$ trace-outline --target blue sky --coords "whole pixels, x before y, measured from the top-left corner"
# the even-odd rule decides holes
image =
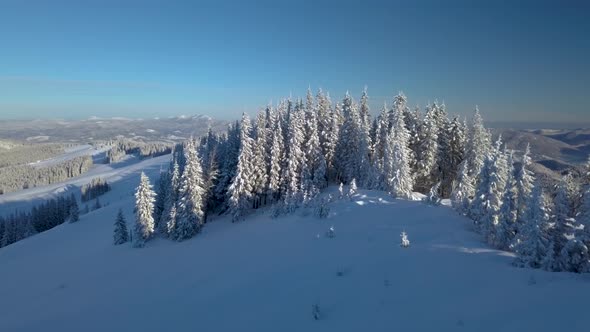
[[[470,114],[476,103],[490,121],[590,122],[590,112],[585,99],[590,93],[590,21],[587,17],[590,7],[581,1],[480,1],[311,1],[122,1],[1,0],[0,5],[0,118],[84,118],[92,115],[140,117],[205,114],[222,118],[237,118],[242,111],[252,112],[283,96],[304,96],[307,86],[329,90],[333,100],[340,99],[348,89],[356,97],[367,84],[374,112],[400,90],[404,91],[412,105],[444,100],[450,113]]]

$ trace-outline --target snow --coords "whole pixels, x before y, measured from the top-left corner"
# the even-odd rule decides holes
[[[88,144],[82,145],[77,145],[70,147],[64,148],[64,153],[58,156],[44,160],[39,160],[34,162],[28,164],[35,167],[46,167],[61,163],[65,161],[70,160],[74,158],[86,155],[97,156],[107,151],[111,147],[96,148]]]
[[[88,171],[80,176],[69,179],[65,181],[44,186],[36,187],[0,195],[0,215],[4,215],[12,213],[17,209],[30,209],[30,206],[41,202],[73,191],[79,194],[79,188],[84,185],[89,183],[95,178],[99,177],[111,184],[113,184],[127,178],[144,169],[150,168],[167,169],[171,156],[165,155],[159,157],[141,160],[133,156],[128,156],[119,162],[112,164],[96,164]],[[78,153],[82,150],[72,150],[72,153]],[[92,152],[87,150],[83,150],[85,152]]]
[[[511,266],[512,254],[489,249],[471,229],[471,222],[445,206],[429,206],[417,201],[396,200],[382,192],[361,190],[352,200],[342,199],[330,204],[331,213],[328,219],[316,219],[311,211],[298,210],[296,214],[276,219],[269,218],[270,209],[259,210],[237,224],[228,216],[212,218],[199,235],[187,241],[178,243],[158,238],[147,243],[145,248],[135,249],[129,244],[112,246],[113,224],[121,207],[130,226],[133,219],[133,189],[139,184],[139,173],[144,170],[153,184],[160,165],[168,160],[165,156],[131,164],[113,171],[113,190],[100,198],[108,206],[81,216],[79,223],[67,224],[0,249],[0,319],[3,331],[383,331],[580,331],[590,325],[586,304],[590,297],[589,276],[515,268]],[[412,241],[409,248],[400,248],[400,234],[404,230]],[[334,238],[322,237],[333,224],[336,231]],[[567,308],[567,316],[555,313],[556,308]],[[337,188],[331,187],[326,191],[337,197]],[[313,318],[315,305],[319,310],[319,321]]]

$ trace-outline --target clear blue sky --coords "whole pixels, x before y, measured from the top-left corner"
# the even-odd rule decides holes
[[[374,112],[400,90],[404,90],[412,105],[443,99],[451,113],[469,114],[477,103],[488,120],[590,122],[590,109],[586,100],[590,93],[590,6],[581,1],[528,2],[520,1],[382,1],[254,1],[247,4],[243,1],[117,1],[1,0],[0,5],[0,118],[64,118],[98,116],[148,117],[187,114],[206,114],[222,118],[237,118],[242,111],[252,112],[284,95],[303,96],[308,86],[330,90],[333,100],[340,99],[347,89],[358,97],[364,85],[368,86]]]

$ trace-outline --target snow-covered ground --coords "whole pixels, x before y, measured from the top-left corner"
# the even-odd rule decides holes
[[[352,200],[338,200],[332,204],[329,219],[317,219],[310,211],[300,210],[296,215],[271,219],[268,210],[256,212],[240,223],[232,224],[227,217],[213,218],[198,237],[179,243],[157,238],[141,249],[112,245],[112,231],[117,209],[122,208],[129,224],[133,221],[133,188],[138,185],[140,171],[144,169],[153,181],[165,156],[130,165],[122,172],[117,172],[112,191],[100,198],[109,205],[85,215],[75,224],[67,224],[0,249],[0,321],[2,331],[343,331],[584,331],[590,324],[587,302],[590,297],[589,275],[544,272],[511,267],[511,254],[488,249],[471,230],[469,220],[456,215],[449,207],[431,207],[415,201],[393,200],[382,192],[362,191]],[[406,249],[399,247],[402,230],[408,233],[411,246]],[[312,319],[313,305],[319,305],[321,320]],[[328,238],[324,235],[332,224],[335,228],[335,238]]]
[[[96,164],[88,171],[80,176],[69,179],[65,181],[44,186],[36,187],[0,195],[0,215],[12,213],[17,209],[29,210],[31,206],[52,198],[73,192],[79,196],[79,189],[82,185],[90,183],[93,179],[99,177],[111,184],[131,176],[137,175],[142,169],[157,169],[158,172],[163,169],[167,169],[171,155],[165,155],[159,157],[140,160],[133,156],[128,156],[120,162],[112,164]],[[73,153],[78,153],[82,151],[89,152],[93,152],[83,149],[70,151]],[[120,188],[120,184],[114,187]]]
[[[35,167],[46,167],[54,165],[78,157],[86,155],[96,157],[107,152],[110,147],[96,148],[88,144],[78,145],[66,148],[63,154],[52,158],[43,160],[39,160],[34,162],[28,164]]]

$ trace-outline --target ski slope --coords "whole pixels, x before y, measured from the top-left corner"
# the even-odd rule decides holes
[[[269,210],[256,212],[240,223],[232,224],[227,217],[212,218],[198,237],[179,243],[157,238],[141,249],[112,245],[112,228],[118,208],[122,208],[129,224],[133,219],[133,189],[140,179],[138,168],[125,174],[101,200],[110,204],[81,217],[80,223],[63,225],[0,250],[0,325],[2,331],[347,331],[585,331],[590,325],[587,302],[590,297],[589,275],[544,272],[511,267],[511,254],[487,248],[472,231],[468,220],[457,215],[449,207],[431,207],[415,201],[394,200],[382,192],[362,191],[352,200],[336,200],[332,205],[329,219],[316,219],[309,210],[299,210],[296,215],[272,219]],[[399,247],[401,231],[408,233],[411,246],[406,249]],[[144,168],[153,180],[160,168],[155,163]],[[312,305],[320,306],[321,320],[313,320]],[[323,236],[332,224],[335,228],[335,238]]]

